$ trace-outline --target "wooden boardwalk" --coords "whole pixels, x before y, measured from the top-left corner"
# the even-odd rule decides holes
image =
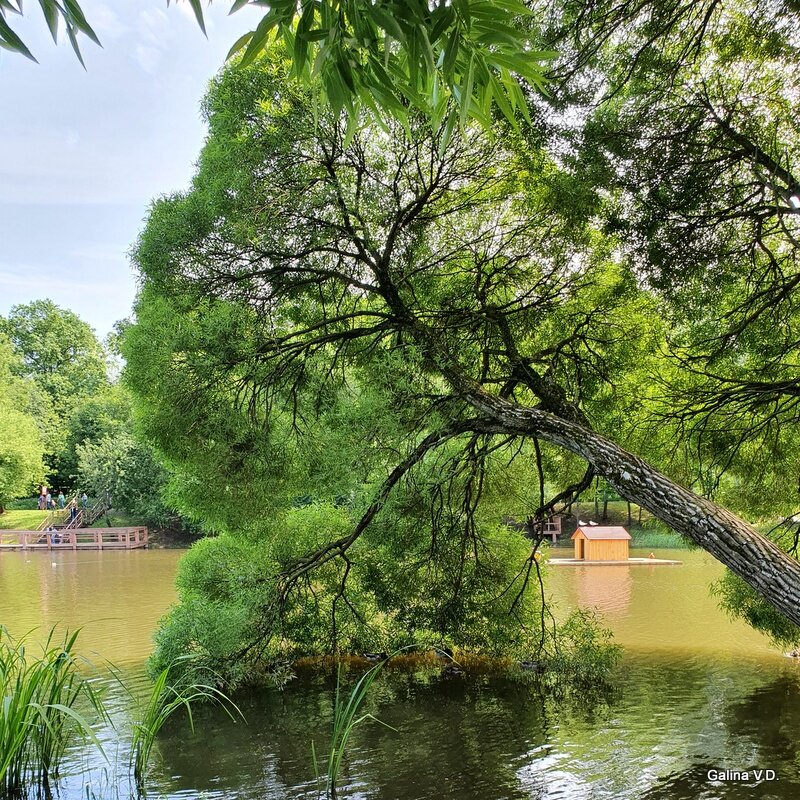
[[[144,527],[121,527],[119,528],[77,528],[58,531],[0,530],[0,550],[91,550],[120,549],[127,550],[148,547],[148,529]]]

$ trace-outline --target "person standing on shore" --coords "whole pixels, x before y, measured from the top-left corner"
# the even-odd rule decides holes
[[[60,490],[57,498],[58,508],[64,510],[66,503],[65,497],[62,490]]]

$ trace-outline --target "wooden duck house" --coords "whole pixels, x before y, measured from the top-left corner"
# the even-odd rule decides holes
[[[574,556],[575,560],[596,561],[627,561],[629,557],[629,544],[631,537],[624,527],[618,526],[580,526],[571,537],[574,542],[575,549]]]

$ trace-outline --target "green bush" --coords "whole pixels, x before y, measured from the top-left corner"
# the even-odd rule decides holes
[[[575,610],[558,628],[556,636],[551,641],[542,663],[546,682],[556,688],[581,689],[601,689],[606,686],[610,674],[621,657],[622,651],[618,645],[613,644],[611,631],[602,625],[601,617],[593,610]]]

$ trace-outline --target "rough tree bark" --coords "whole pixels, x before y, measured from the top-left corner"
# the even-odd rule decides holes
[[[468,399],[475,408],[503,425],[508,432],[536,436],[566,449],[584,458],[627,500],[638,504],[675,530],[691,539],[738,575],[791,621],[800,626],[800,564],[744,521],[720,506],[697,495],[664,475],[630,452],[580,424],[536,408],[519,406],[475,388],[469,391]]]

